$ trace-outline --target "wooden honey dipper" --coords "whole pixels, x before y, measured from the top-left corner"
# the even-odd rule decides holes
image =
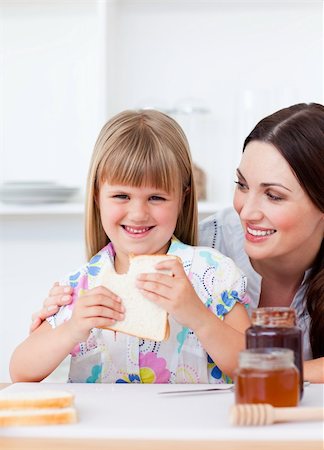
[[[309,421],[313,420],[322,421],[324,420],[324,408],[317,408],[311,407],[307,408],[297,407],[274,407],[269,404],[238,404],[232,406],[230,412],[230,421],[232,425],[239,425],[256,426],[269,425],[276,422],[301,421]]]

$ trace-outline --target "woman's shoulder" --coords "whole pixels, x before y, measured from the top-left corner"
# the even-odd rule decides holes
[[[215,213],[210,216],[206,218],[199,223],[199,237],[201,242],[202,234],[209,233],[213,233],[217,234],[218,231],[222,231],[224,232],[241,227],[239,216],[233,207],[228,207],[215,212]]]
[[[243,232],[239,217],[234,208],[230,207],[223,209],[216,212],[211,216],[203,220],[199,225],[199,245],[215,248],[231,258],[235,258],[237,251],[242,251],[243,247]]]
[[[200,245],[196,246],[192,246],[184,243],[174,238],[173,238],[169,253],[175,254],[181,258],[184,263],[185,260],[187,265],[190,260],[192,266],[199,267],[204,271],[208,267],[212,267],[218,271],[222,271],[227,270],[235,272],[240,271],[233,260],[233,259],[223,253],[217,249],[206,246]]]
[[[219,273],[226,273],[232,277],[237,277],[243,275],[243,273],[232,258],[228,256],[216,249],[205,246],[195,246],[194,257],[197,261],[196,263],[206,265],[206,267],[212,267]]]

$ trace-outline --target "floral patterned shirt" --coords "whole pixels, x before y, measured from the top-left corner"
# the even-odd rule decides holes
[[[79,343],[72,351],[69,378],[69,382],[142,383],[223,383],[232,381],[219,368],[206,352],[192,330],[179,324],[169,315],[170,335],[166,341],[157,342],[107,330],[93,328],[86,342]],[[212,248],[187,246],[173,237],[168,253],[180,257],[185,271],[202,302],[221,320],[234,306],[236,302],[249,303],[246,294],[246,278],[230,259]],[[50,324],[55,327],[70,319],[75,301],[82,301],[81,292],[95,286],[96,278],[104,266],[108,264],[113,268],[115,253],[111,242],[77,272],[69,276],[65,282],[74,288],[72,304],[63,307],[53,316],[48,319]]]

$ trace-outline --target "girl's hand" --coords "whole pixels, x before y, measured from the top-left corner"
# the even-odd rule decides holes
[[[172,276],[161,273],[152,273],[140,274],[137,278],[137,287],[141,290],[143,295],[148,299],[156,303],[168,312],[178,322],[185,326],[190,328],[194,331],[203,324],[205,318],[210,313],[198,296],[184,271],[181,261],[177,259],[164,262],[158,263],[155,267],[156,269],[167,270],[171,272]]]
[[[31,333],[39,327],[44,320],[54,314],[58,311],[60,306],[66,305],[71,303],[72,299],[72,291],[73,289],[69,286],[62,286],[56,281],[49,292],[48,297],[44,300],[42,309],[32,314],[32,323],[30,327],[29,332]]]
[[[75,302],[71,319],[66,322],[65,325],[70,331],[71,339],[76,343],[86,341],[92,328],[102,328],[109,327],[114,324],[117,320],[123,320],[125,309],[121,302],[121,299],[116,295],[103,286],[99,286],[87,291]]]

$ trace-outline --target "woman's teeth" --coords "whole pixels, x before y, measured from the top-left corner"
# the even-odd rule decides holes
[[[128,226],[124,226],[125,230],[128,232],[136,234],[139,234],[147,232],[151,227],[137,228],[136,229]]]
[[[247,228],[247,232],[252,235],[255,236],[265,236],[273,234],[277,231],[275,230],[258,230],[252,229],[248,227]]]

